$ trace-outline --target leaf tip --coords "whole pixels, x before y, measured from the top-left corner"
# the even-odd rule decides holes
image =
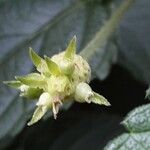
[[[77,38],[76,35],[74,35],[72,41],[72,42],[76,43]]]
[[[67,48],[65,52],[65,57],[68,59],[72,60],[76,52],[76,36],[75,34],[69,43]]]
[[[125,117],[123,121],[120,122],[120,124],[126,127],[128,127],[128,117]]]
[[[10,84],[10,81],[2,81],[2,83],[8,86],[12,86]]]
[[[41,63],[42,59],[30,46],[29,49],[29,55],[33,63],[36,67]]]
[[[113,106],[107,101],[106,100],[105,105],[111,107],[109,106]]]
[[[120,122],[120,125],[124,125],[125,123],[124,119],[123,121]]]
[[[34,124],[34,122],[33,124],[30,120],[27,124],[27,126],[30,126]]]
[[[16,88],[18,89],[21,85],[21,82],[19,81],[14,80],[12,81],[3,81],[3,85],[4,84],[11,87]]]
[[[32,47],[29,47],[29,52],[33,51]]]
[[[30,46],[29,48],[29,55],[32,60],[32,58],[35,52],[34,51]]]
[[[107,99],[101,95],[95,92],[94,91],[94,96],[92,98],[92,102],[100,105],[111,106],[111,105]]]
[[[31,119],[27,124],[29,126],[33,125],[34,124],[40,120],[47,111],[48,109],[48,107],[38,106],[34,112],[34,113]]]

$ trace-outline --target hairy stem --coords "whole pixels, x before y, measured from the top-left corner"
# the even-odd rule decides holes
[[[122,17],[134,1],[135,0],[124,0],[124,1],[118,9],[117,7],[117,10],[113,13],[111,17],[101,29],[97,32],[95,36],[80,53],[80,55],[84,57],[86,60],[90,61],[90,60],[95,52],[99,50],[99,49],[104,47],[107,41],[114,31],[119,24],[119,23],[122,18]]]

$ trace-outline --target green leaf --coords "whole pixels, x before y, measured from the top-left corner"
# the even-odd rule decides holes
[[[146,150],[150,149],[150,112],[150,104],[146,104],[148,105],[144,105],[135,109],[130,112],[122,123],[126,128],[129,132],[129,133],[122,134],[122,135],[111,141],[108,144],[104,149],[107,150],[117,150],[124,149],[128,150],[132,149],[141,150]]]
[[[68,60],[72,60],[76,52],[76,36],[74,36],[72,40],[70,42],[66,50],[65,51],[65,58],[70,59]]]
[[[22,84],[20,81],[3,81],[3,83],[11,87],[16,88],[18,89]]]
[[[150,104],[149,104],[142,106],[135,109],[129,113],[122,123],[129,131],[134,132],[139,132],[150,131]]]
[[[91,101],[96,104],[110,106],[111,105],[107,100],[107,99],[103,97],[103,96],[98,94],[98,93],[93,92],[94,94],[95,95],[91,97]]]
[[[98,65],[91,66],[96,70],[101,70],[99,71],[98,72],[98,76],[100,79],[104,79],[108,74],[110,69],[110,65],[116,62],[116,47],[115,45],[111,43],[111,47],[108,43],[108,42],[110,39],[115,30],[118,26],[124,14],[129,8],[133,2],[135,0],[125,0],[127,1],[123,1],[121,5],[115,10],[111,17],[105,24],[96,34],[95,36],[80,53],[85,59],[91,62],[91,59],[92,61],[94,55],[98,55],[98,60],[102,59],[101,60],[99,64],[99,61],[94,64]],[[101,55],[104,57],[99,57]],[[107,54],[106,51],[106,50],[108,50]],[[98,67],[98,69],[95,68]]]
[[[149,150],[150,148],[150,132],[146,132],[144,133],[137,133],[123,134],[109,143],[104,149],[105,150]]]
[[[39,66],[41,62],[42,64],[43,59],[35,53],[31,47],[29,49],[29,54],[32,61],[35,66],[38,67],[38,64]]]
[[[33,73],[29,74],[25,76],[18,76],[14,77],[17,79],[15,80],[18,80],[22,83],[29,86],[36,88],[38,88],[36,87],[44,89],[46,85],[46,83],[44,79],[40,74],[36,73]]]
[[[28,126],[30,126],[39,121],[47,111],[48,109],[48,107],[46,106],[38,106],[34,112],[34,113],[31,120],[28,122]]]
[[[58,65],[49,58],[50,57],[45,56],[46,63],[50,72],[52,75],[56,75],[56,76],[61,74],[61,71]]]

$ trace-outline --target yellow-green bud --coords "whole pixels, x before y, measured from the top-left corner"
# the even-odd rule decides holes
[[[73,72],[72,77],[73,80],[78,83],[83,82],[89,83],[91,76],[91,70],[89,65],[86,60],[85,60],[79,55],[75,55],[74,60],[74,64],[75,68]]]
[[[70,78],[74,81],[73,82],[79,83],[80,82],[85,82],[89,83],[91,75],[91,70],[89,65],[86,60],[85,60],[79,55],[75,54],[72,60],[72,62],[68,62],[70,61],[64,59],[65,53],[66,52],[62,52],[58,54],[53,56],[51,59],[60,67],[65,74],[71,74]]]
[[[85,102],[89,103],[92,102],[96,104],[104,105],[109,106],[109,102],[102,96],[97,93],[93,92],[91,88],[88,84],[90,80],[91,76],[91,70],[89,65],[86,60],[79,55],[75,54],[76,48],[76,36],[70,42],[66,50],[62,52],[51,57],[44,56],[44,59],[39,56],[30,48],[29,52],[31,59],[36,67],[39,73],[32,73],[26,76],[22,77],[16,77],[16,81],[9,81],[3,82],[15,88],[20,89],[21,93],[21,96],[29,97],[30,98],[35,98],[33,97],[39,98],[36,110],[35,110],[31,120],[27,125],[32,125],[41,119],[43,115],[47,112],[48,109],[52,109],[53,114],[55,119],[56,119],[60,107],[64,102],[68,102],[71,99],[81,103]]]
[[[63,97],[70,95],[72,92],[73,94],[73,86],[69,80],[67,76],[56,76],[52,75],[47,79],[47,83],[48,89],[46,90],[50,93],[52,94],[50,95],[59,95],[57,94],[63,95]]]
[[[63,52],[58,54],[57,54],[52,57],[51,60],[55,62],[60,68],[65,75],[71,75],[74,69],[74,65],[73,62],[68,59],[67,59],[64,57],[65,53]]]

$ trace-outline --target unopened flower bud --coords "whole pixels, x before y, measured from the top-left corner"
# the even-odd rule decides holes
[[[110,104],[104,97],[94,92],[88,84],[90,80],[91,76],[91,70],[89,65],[87,61],[82,57],[76,53],[76,36],[70,42],[66,50],[62,52],[51,57],[51,58],[45,55],[43,59],[35,53],[32,48],[29,49],[29,53],[32,61],[36,68],[38,72],[36,73],[32,73],[22,77],[17,76],[15,81],[5,81],[4,83],[10,86],[21,90],[21,96],[27,97],[32,99],[39,98],[39,100],[36,105],[38,105],[34,112],[31,121],[27,125],[32,125],[41,119],[46,112],[50,109],[52,110],[54,118],[56,119],[60,108],[63,104],[70,101],[70,100],[74,100],[81,103],[85,102],[89,103],[91,102],[96,104],[109,106]]]
[[[56,63],[57,63],[57,64],[65,75],[71,75],[72,74],[74,69],[74,65],[72,61],[69,60],[64,58],[64,52],[53,56],[51,59]]]
[[[82,103],[82,102],[86,102],[90,103],[90,101],[91,103],[90,98],[93,94],[91,87],[86,83],[82,82],[80,83],[76,86],[75,95],[75,100]]]
[[[72,86],[68,78],[69,77],[63,76],[54,76],[52,75],[48,80],[47,78],[48,90],[50,94],[51,92],[51,95],[58,95],[58,93],[62,95],[63,95],[63,97],[71,94],[72,92],[73,94],[73,84]]]
[[[51,106],[52,104],[52,99],[49,93],[47,92],[43,92],[45,93],[42,93],[39,99],[39,100],[36,105],[39,106]]]

